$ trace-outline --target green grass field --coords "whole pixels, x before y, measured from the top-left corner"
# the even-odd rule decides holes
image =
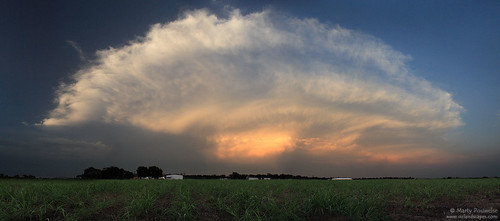
[[[364,180],[342,181],[318,180],[260,180],[256,181],[238,180],[20,180],[10,179],[0,180],[0,220],[67,220],[230,220],[326,220],[330,219],[353,220],[363,220],[412,219],[419,218],[443,220],[452,208],[499,208],[500,198],[500,179],[440,179],[418,180]]]

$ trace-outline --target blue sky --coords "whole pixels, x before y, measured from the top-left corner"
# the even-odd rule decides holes
[[[500,79],[500,28],[500,4],[496,1],[320,1],[313,3],[298,1],[146,1],[142,2],[60,1],[2,1],[0,5],[0,78],[0,143],[1,173],[15,174],[27,173],[43,176],[72,176],[89,166],[107,166],[111,164],[133,170],[141,164],[157,164],[166,171],[196,173],[225,173],[233,171],[292,173],[310,175],[335,176],[499,176],[497,159],[500,154],[500,103],[498,99]],[[186,22],[187,14],[201,22],[215,15],[217,22],[227,25],[226,33],[199,32],[212,41],[246,35],[245,41],[236,41],[230,57],[221,56],[220,47],[196,46],[195,42],[183,48],[193,50],[191,54],[181,50],[176,54],[151,57],[165,62],[140,61],[149,54],[127,51],[127,47],[145,48],[157,44],[158,53],[169,53],[171,39],[160,38],[139,40],[156,32],[167,36],[175,30],[186,35],[176,35],[179,41],[192,41],[199,28],[212,27],[210,22],[203,26],[176,28],[170,24]],[[202,79],[204,88],[187,90],[182,96],[170,87],[181,85],[185,88],[193,83],[173,83],[173,78],[196,71],[194,63],[206,68],[206,75],[188,75],[193,79]],[[378,91],[383,100],[398,110],[376,106],[379,97],[363,96]],[[116,69],[131,64],[150,66],[135,73]],[[108,89],[128,88],[138,90],[135,94],[104,92]],[[121,54],[131,62],[116,65],[110,59]],[[169,163],[152,155],[175,155],[179,160]],[[97,72],[117,73],[106,82],[99,80]],[[353,113],[341,119],[324,117],[324,122],[315,117],[319,114],[337,116]],[[374,51],[381,55],[365,61],[361,54]],[[323,27],[340,35],[333,37],[318,29]],[[390,77],[393,65],[402,81]],[[65,110],[62,100],[71,104],[85,103]],[[355,50],[346,52],[334,47],[339,44]],[[240,126],[226,121],[242,122],[250,118],[257,118]],[[274,38],[287,39],[286,35],[295,40],[273,43]],[[243,20],[237,31],[228,24]],[[338,100],[335,96],[340,94],[353,99]],[[87,96],[95,87],[99,96]],[[270,44],[263,50],[256,42]],[[229,91],[232,96],[221,95],[218,91]],[[267,28],[272,32],[254,36]],[[155,98],[135,97],[142,93]],[[98,98],[107,99],[106,103],[96,103]],[[228,71],[224,78],[217,70]],[[360,129],[361,122],[370,122],[374,121]],[[314,33],[320,40],[316,40],[307,33]],[[152,91],[150,81],[158,83]],[[353,87],[359,87],[359,93],[353,93]],[[213,117],[213,122],[205,120],[206,116]],[[401,170],[390,169],[399,164]],[[374,69],[372,61],[380,62]],[[184,55],[188,60],[176,60]],[[167,61],[177,61],[170,67]],[[79,91],[76,96],[68,90]],[[305,45],[296,47],[296,41]]]

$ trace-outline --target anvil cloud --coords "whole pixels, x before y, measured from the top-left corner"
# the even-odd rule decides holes
[[[201,150],[206,158],[218,161],[251,164],[260,160],[282,162],[302,156],[340,163],[341,159],[362,162],[417,163],[439,163],[458,156],[445,154],[446,149],[440,149],[447,133],[463,124],[460,115],[463,108],[453,100],[451,94],[436,87],[413,73],[407,65],[410,57],[398,52],[374,37],[338,26],[325,25],[314,19],[298,19],[267,11],[243,15],[236,9],[226,18],[219,18],[203,9],[186,13],[183,17],[170,23],[153,25],[147,34],[132,41],[125,46],[98,51],[97,57],[91,64],[75,73],[73,82],[60,85],[56,93],[57,106],[41,124],[45,127],[69,127],[90,122],[103,122],[107,124],[131,126],[172,135],[200,137],[211,144]]]

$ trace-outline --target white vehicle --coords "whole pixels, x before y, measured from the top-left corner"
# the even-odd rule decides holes
[[[170,180],[183,180],[183,175],[167,175],[166,174],[165,179]]]

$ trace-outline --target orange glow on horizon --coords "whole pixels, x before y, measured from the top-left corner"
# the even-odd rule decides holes
[[[457,154],[453,154],[428,147],[419,147],[411,145],[376,145],[372,147],[360,146],[356,142],[361,134],[352,134],[332,135],[328,137],[317,137],[301,138],[295,137],[295,133],[278,129],[269,129],[268,128],[241,132],[225,133],[212,137],[212,140],[216,145],[215,153],[210,153],[220,160],[240,163],[273,162],[272,160],[287,152],[293,151],[297,149],[301,150],[303,154],[315,157],[326,164],[335,164],[340,162],[347,163],[351,162],[366,163],[387,163],[395,165],[402,165],[419,164],[424,165],[441,164],[459,160],[464,157]],[[332,156],[331,160],[326,156]]]
[[[393,164],[428,164],[426,165],[435,164],[440,164],[447,163],[459,160],[464,157],[462,155],[449,153],[434,149],[424,148],[417,149],[412,149],[389,152],[371,153],[364,152],[363,155],[368,156],[371,161],[378,162],[385,162]]]
[[[219,135],[214,140],[217,145],[216,156],[220,159],[224,159],[229,160],[234,159],[238,160],[248,158],[262,158],[275,155],[282,153],[293,146],[293,139],[288,133],[280,132],[276,132],[269,130],[260,130],[262,131],[253,132],[235,133]]]

